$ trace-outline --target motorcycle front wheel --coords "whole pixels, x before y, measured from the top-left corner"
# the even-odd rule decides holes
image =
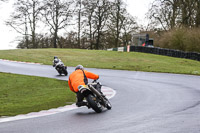
[[[94,111],[98,113],[101,113],[103,109],[102,110],[102,105],[98,102],[97,98],[90,94],[86,97],[86,98],[89,104]]]
[[[64,68],[63,66],[63,72],[66,77],[68,74],[66,65]]]
[[[65,70],[65,76],[69,75],[68,74],[67,70]]]
[[[112,106],[108,99],[106,99],[106,107],[109,111],[112,107]]]

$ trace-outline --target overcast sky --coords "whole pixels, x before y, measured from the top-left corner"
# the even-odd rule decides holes
[[[12,0],[9,1],[11,2],[7,3],[3,3],[5,4],[0,3],[0,40],[0,50],[3,49],[12,49],[16,47],[17,46],[16,42],[13,42],[17,36],[17,34],[12,28],[5,26],[5,20],[8,19],[9,15],[12,11]],[[145,24],[145,20],[144,19],[149,7],[149,4],[154,0],[124,0],[127,4],[127,9],[130,14],[137,18],[138,25],[139,24]]]

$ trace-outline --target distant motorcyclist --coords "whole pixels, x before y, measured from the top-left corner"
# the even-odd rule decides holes
[[[68,73],[67,70],[67,66],[65,66],[63,62],[56,56],[54,56],[53,64],[53,68],[54,66],[55,68],[59,73],[61,76],[62,73],[66,75],[67,77]]]
[[[70,74],[68,82],[69,86],[72,92],[73,91],[75,94],[76,92],[77,100],[76,104],[78,107],[83,106],[88,106],[87,103],[88,102],[83,102],[84,96],[79,92],[78,87],[81,85],[87,85],[88,83],[88,78],[96,80],[99,78],[99,75],[97,75],[93,73],[86,71],[82,65],[78,65],[77,67],[76,65],[75,71]]]
[[[54,56],[53,65],[53,67],[57,67],[59,64],[63,64],[63,62],[56,56]]]

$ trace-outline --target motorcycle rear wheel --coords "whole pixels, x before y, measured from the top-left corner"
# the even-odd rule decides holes
[[[61,77],[62,73],[60,72],[58,72]]]
[[[103,109],[102,110],[102,105],[95,99],[97,98],[92,95],[90,93],[86,98],[89,104],[94,111],[98,113],[101,113]]]

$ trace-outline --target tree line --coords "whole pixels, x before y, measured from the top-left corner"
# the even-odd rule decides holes
[[[47,0],[15,0],[14,6],[14,12],[10,16],[9,20],[6,21],[6,24],[14,29],[23,37],[19,39],[18,48],[76,48],[99,49],[104,49],[112,47],[125,46],[129,43],[131,39],[131,35],[137,31],[138,27],[134,17],[129,14],[126,9],[126,4],[121,0]]]
[[[159,28],[161,30],[167,31],[174,28],[187,27],[189,28],[200,27],[200,1],[198,0],[154,0],[147,14],[148,18],[152,21],[151,22],[149,25],[151,29]]]
[[[150,36],[154,38],[155,46],[163,48],[176,49],[184,51],[200,52],[200,1],[198,0],[154,0],[147,14],[147,17],[150,22],[148,26],[147,28],[146,26],[147,31],[150,32]]]
[[[149,21],[147,26],[139,25],[136,23],[136,19],[128,13],[126,8],[127,6],[123,0],[47,0],[49,1],[41,0],[16,0],[13,6],[14,12],[10,15],[10,19],[5,23],[15,29],[21,36],[18,40],[18,48],[76,48],[99,49],[103,49],[115,47],[124,46],[131,44],[132,35],[136,33],[148,33],[152,39],[153,37],[155,46],[166,48],[177,49],[185,51],[195,51],[200,52],[200,42],[199,38],[200,28],[200,4],[199,0],[155,0],[152,2],[144,20],[143,21]],[[9,1],[7,0],[0,0],[1,1]]]

